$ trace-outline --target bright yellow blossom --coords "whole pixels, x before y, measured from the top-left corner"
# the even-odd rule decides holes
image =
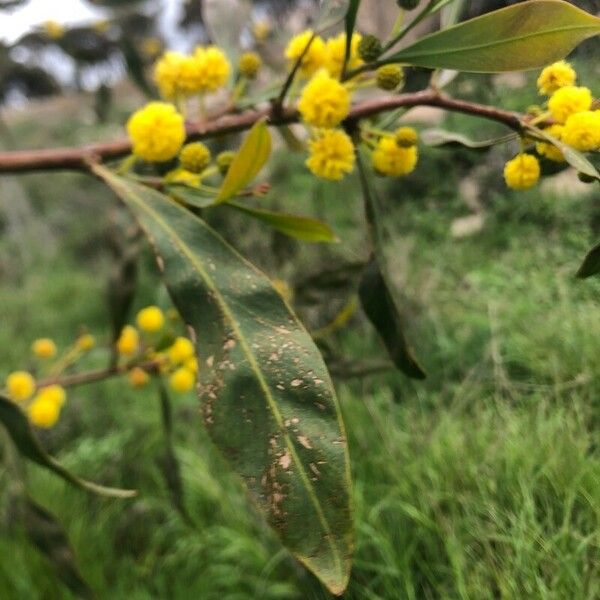
[[[22,402],[27,400],[34,394],[36,387],[36,381],[30,373],[23,371],[17,371],[9,374],[6,380],[6,387],[8,395],[13,401]]]
[[[179,160],[182,167],[185,170],[195,174],[201,173],[210,163],[211,159],[211,153],[208,147],[201,142],[195,142],[185,145],[182,149],[179,156]]]
[[[326,67],[332,77],[340,78],[345,58],[347,37],[346,33],[342,33],[337,36],[329,39],[326,43],[327,60]],[[352,37],[351,46],[351,50],[347,67],[350,71],[360,67],[364,63],[358,54],[358,49],[362,36],[358,33],[354,33]]]
[[[564,162],[564,156],[561,150],[551,143],[546,141],[536,143],[536,149],[537,153],[555,162]],[[564,126],[557,124],[555,124],[543,130],[548,134],[556,139],[561,140]]]
[[[77,338],[75,343],[78,350],[86,352],[95,347],[96,341],[94,336],[90,334],[84,334]]]
[[[119,354],[126,356],[131,356],[137,353],[139,348],[139,335],[137,330],[133,327],[128,325],[124,327],[116,344]]]
[[[188,338],[182,337],[178,337],[172,345],[167,349],[167,353],[172,364],[183,364],[189,359],[195,357],[195,350],[193,344]]]
[[[553,94],[548,103],[548,106],[552,116],[558,123],[565,123],[568,117],[579,112],[588,111],[591,107],[593,98],[590,90],[586,87],[568,86],[560,88]]]
[[[563,60],[561,60],[550,65],[543,69],[537,81],[538,90],[540,94],[550,96],[561,87],[574,85],[576,81],[577,76],[575,71],[570,64]]]
[[[335,129],[326,129],[318,132],[315,138],[309,142],[310,155],[306,163],[311,172],[318,177],[331,180],[341,180],[346,174],[351,173],[354,167],[355,158],[354,147],[351,139],[345,132]]]
[[[159,89],[161,96],[167,100],[174,101],[198,93],[201,88],[201,75],[198,62],[193,57],[177,52],[167,50],[157,62],[154,69],[154,79]]]
[[[59,408],[63,407],[65,403],[67,398],[65,389],[59,385],[50,385],[41,389],[40,388],[33,401],[35,402],[39,400],[54,402]]]
[[[351,96],[347,89],[338,81],[330,76],[325,70],[320,70],[304,88],[298,105],[303,121],[310,125],[321,128],[331,128],[335,127],[348,116],[351,102]]]
[[[379,174],[398,177],[406,175],[412,172],[415,168],[418,161],[418,151],[416,146],[404,147],[398,145],[394,137],[390,136],[382,136],[379,141],[373,153],[372,158],[373,167]]]
[[[538,160],[535,156],[526,153],[522,153],[506,163],[504,170],[504,176],[507,186],[516,190],[526,190],[536,185],[540,177],[540,165]]]
[[[148,306],[138,312],[136,319],[138,327],[143,331],[152,333],[161,330],[164,325],[164,314],[160,308],[156,306]]]
[[[35,356],[42,359],[48,359],[53,357],[56,355],[57,349],[56,345],[52,339],[46,338],[39,338],[33,342],[32,347],[32,351]]]
[[[199,369],[198,362],[195,356],[186,360],[183,366],[192,373],[197,374]]]
[[[57,422],[60,416],[61,406],[51,398],[43,397],[36,397],[27,410],[29,419],[33,425],[39,428],[52,428]]]
[[[199,93],[214,92],[223,87],[228,81],[231,71],[231,66],[225,54],[218,48],[214,46],[202,47],[197,47],[192,58],[198,63],[199,73]]]
[[[326,65],[327,59],[327,52],[325,43],[320,36],[316,36],[312,42],[301,63],[300,72],[303,76],[308,77],[312,76],[318,70]],[[285,51],[286,58],[293,64],[301,57],[314,34],[313,30],[309,29],[294,37],[289,42]]]
[[[562,136],[563,141],[577,150],[585,152],[600,150],[600,110],[594,111],[585,111],[574,114],[568,117],[565,124]]]
[[[135,388],[140,388],[146,386],[149,381],[150,377],[146,371],[139,367],[134,367],[129,373],[128,377],[130,385]]]
[[[185,367],[181,367],[172,373],[169,379],[170,386],[175,392],[184,393],[191,391],[194,387],[195,383],[195,374]]]
[[[160,102],[152,102],[133,114],[127,124],[128,133],[133,145],[133,153],[144,160],[151,162],[163,162],[174,158],[179,152],[185,140],[186,135],[183,117],[177,111],[173,105]]]

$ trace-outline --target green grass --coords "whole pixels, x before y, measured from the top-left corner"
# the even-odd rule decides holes
[[[357,546],[348,599],[514,599],[591,600],[600,597],[600,459],[598,445],[600,381],[600,329],[599,282],[574,280],[576,267],[593,240],[594,196],[567,197],[536,191],[519,195],[503,191],[500,173],[502,154],[474,155],[426,150],[418,173],[385,192],[387,221],[394,241],[389,249],[407,316],[408,332],[429,375],[425,383],[412,382],[395,373],[336,382],[349,435],[357,526]],[[163,446],[156,393],[131,391],[122,381],[72,391],[63,420],[43,441],[68,467],[97,481],[140,489],[139,500],[119,501],[89,497],[32,466],[27,472],[31,495],[58,516],[70,534],[82,572],[100,598],[317,599],[329,597],[319,584],[288,557],[262,523],[204,434],[196,402],[192,395],[176,399],[176,451],[182,467],[187,507],[194,525],[190,528],[172,507],[159,464]],[[109,194],[79,177],[56,175],[19,178],[16,196],[2,188],[0,256],[1,372],[27,365],[28,345],[37,335],[49,335],[66,345],[82,324],[98,335],[107,330],[104,288],[110,264],[104,236],[116,205]],[[362,212],[355,180],[338,187],[314,183],[301,166],[301,157],[275,165],[273,205],[328,219],[345,241],[333,248],[311,247],[283,241],[256,224],[247,224],[233,215],[214,219],[232,237],[243,223],[245,234],[238,243],[271,274],[294,280],[335,261],[367,258]],[[0,467],[0,598],[6,599],[71,597],[16,523],[11,469]],[[490,167],[481,176],[486,220],[481,232],[460,240],[450,236],[451,221],[470,212],[456,191],[459,180],[483,162]],[[357,359],[384,355],[366,320],[359,316],[329,341],[335,350]],[[168,306],[150,259],[146,254],[136,307],[155,302]],[[327,301],[319,309],[302,310],[312,327],[323,326],[334,315]],[[20,231],[6,215],[12,198],[23,203],[26,228]],[[452,116],[447,127],[473,127],[472,121]],[[100,350],[87,359],[87,366],[101,365],[104,358]],[[63,132],[59,124],[53,134],[74,140],[78,131]],[[24,146],[34,133],[24,132]]]

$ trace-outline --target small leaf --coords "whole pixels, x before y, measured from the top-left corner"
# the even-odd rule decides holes
[[[345,21],[346,43],[344,66],[346,66],[351,55],[352,36],[355,30],[356,21],[361,2],[361,0],[351,0],[346,14]]]
[[[203,192],[192,187],[178,184],[174,184],[167,186],[166,191],[168,195],[185,204],[197,208],[206,208],[215,204],[215,195],[210,196]]]
[[[339,242],[339,239],[331,228],[326,224],[313,218],[281,213],[251,207],[231,201],[226,204],[236,210],[262,222],[280,232],[293,238],[309,242],[313,242],[330,243]]]
[[[173,301],[196,344],[199,367],[198,390],[207,429],[216,445],[243,479],[269,523],[286,547],[334,593],[341,594],[348,584],[353,543],[353,521],[350,503],[350,476],[346,440],[337,397],[321,355],[308,333],[277,292],[268,278],[241,256],[203,221],[159,192],[117,176],[101,165],[94,165],[93,172],[106,182],[132,211],[152,243],[163,271],[163,277]]]
[[[77,566],[75,556],[65,531],[54,515],[36,503],[30,497],[25,497],[23,504],[23,518],[26,531],[28,536],[41,553],[45,555],[52,564],[57,575],[70,590],[79,598],[90,599],[95,596],[83,578]]]
[[[424,143],[429,146],[436,147],[450,146],[451,147],[464,147],[475,150],[484,151],[488,150],[492,147],[500,144],[508,142],[519,137],[515,132],[498,138],[480,141],[476,141],[462,134],[438,129],[430,129],[421,132],[421,138]]]
[[[238,151],[227,173],[218,196],[215,202],[223,202],[233,197],[255,179],[270,157],[272,147],[271,136],[265,120],[261,120],[254,125]]]
[[[394,363],[403,372],[408,376],[417,379],[424,379],[426,374],[417,361],[412,350],[405,337],[401,314],[392,290],[391,280],[385,249],[386,243],[383,226],[383,217],[375,189],[371,184],[361,154],[357,151],[357,161],[360,181],[364,196],[365,208],[376,259],[365,271],[359,290],[360,299],[365,312],[381,336]]]
[[[541,129],[532,125],[527,125],[527,128],[537,136],[542,138],[559,149],[568,163],[580,172],[593,178],[600,180],[600,175],[595,167],[583,154]]]
[[[591,277],[600,273],[600,243],[599,243],[589,251],[584,260],[577,273],[577,277],[583,279]]]
[[[393,55],[385,58],[382,63],[404,63],[423,67],[451,69],[468,72],[504,72],[539,68],[563,58],[581,42],[600,33],[600,19],[562,0],[528,0],[461,23],[452,27],[424,37]]]
[[[75,486],[98,495],[120,498],[129,498],[134,496],[138,493],[133,490],[126,490],[106,487],[81,479],[73,474],[45,452],[35,435],[25,414],[15,403],[0,395],[0,422],[5,428],[21,455],[42,467],[54,473]]]
[[[360,300],[365,313],[378,332],[384,342],[389,354],[397,368],[410,377],[421,380],[426,378],[426,374],[418,363],[413,351],[408,344],[404,332],[404,328],[400,318],[400,312],[392,294],[388,288],[383,276],[376,261],[373,261],[367,268],[363,276],[359,289]]]

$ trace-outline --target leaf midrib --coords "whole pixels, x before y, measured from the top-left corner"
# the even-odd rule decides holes
[[[285,428],[283,418],[276,404],[269,386],[235,319],[231,313],[227,304],[219,290],[193,254],[188,249],[187,245],[181,242],[175,231],[168,225],[161,216],[133,192],[125,190],[126,194],[144,211],[150,214],[155,220],[160,225],[189,260],[210,289],[215,295],[225,315],[229,320],[245,353],[255,375],[268,401],[269,406],[283,435],[288,449],[298,469],[305,487],[316,512],[333,554],[338,572],[344,578],[343,564],[338,546],[332,542],[335,538],[324,514],[313,487],[291,441],[290,437]],[[112,174],[106,173],[103,168],[101,171],[103,175],[113,180],[118,185],[122,185],[119,181],[112,178]],[[303,557],[308,562],[312,561],[310,557]]]

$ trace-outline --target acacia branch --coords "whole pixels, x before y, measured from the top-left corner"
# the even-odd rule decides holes
[[[113,142],[103,143],[74,148],[61,148],[0,152],[0,173],[11,174],[53,170],[64,170],[87,171],[91,162],[106,162],[121,158],[131,153],[131,144],[127,139]],[[518,132],[523,130],[525,123],[522,115],[491,106],[456,99],[435,90],[425,90],[420,92],[401,94],[397,96],[365,101],[352,107],[346,122],[349,126],[365,118],[403,107],[430,106],[467,114],[501,123]],[[276,110],[270,108],[262,110],[254,110],[241,113],[222,116],[207,122],[191,124],[187,126],[187,141],[199,140],[249,130],[258,120],[265,119],[270,126],[289,125],[300,121],[298,112],[291,108]]]

